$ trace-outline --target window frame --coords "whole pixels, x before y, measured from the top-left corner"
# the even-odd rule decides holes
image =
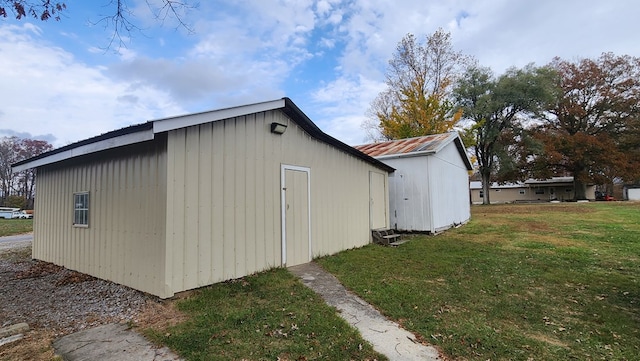
[[[83,191],[79,192],[73,192],[73,219],[72,223],[74,227],[85,228],[89,227],[90,196],[89,191]],[[84,197],[84,200],[79,198],[80,197]]]

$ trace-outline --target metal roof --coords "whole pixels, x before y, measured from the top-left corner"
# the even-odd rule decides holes
[[[280,109],[311,136],[318,140],[331,145],[388,172],[394,172],[394,168],[336,139],[321,131],[290,99],[285,97],[281,99],[235,107],[155,120],[113,131],[68,145],[13,164],[12,167],[14,172],[25,170],[105,150],[154,139],[156,134],[190,126],[261,112]]]
[[[455,142],[457,148],[467,168],[471,170],[472,166],[463,143],[457,132],[448,132],[450,133],[437,134],[411,138],[395,140],[355,146],[356,149],[378,159],[392,158],[412,156],[434,154],[438,152],[451,142]]]

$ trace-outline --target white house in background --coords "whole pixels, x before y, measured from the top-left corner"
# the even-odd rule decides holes
[[[640,184],[633,184],[631,185],[625,185],[623,188],[623,199],[631,201],[640,201]]]
[[[490,189],[491,193],[489,197],[491,203],[535,202],[564,201],[573,200],[574,194],[573,176],[566,177],[553,177],[549,179],[541,180],[532,179],[522,182],[498,184],[493,182]],[[484,193],[482,189],[482,182],[478,181],[471,181],[470,185],[471,199],[473,204],[483,204]],[[588,185],[586,191],[586,197],[590,200],[595,200],[595,185]]]
[[[14,172],[37,167],[38,194],[35,206],[33,257],[128,286],[165,298],[179,292],[246,275],[273,267],[288,266],[309,262],[312,258],[371,243],[371,229],[388,227],[388,174],[393,168],[325,134],[288,97],[278,100],[152,121],[118,130],[60,148],[13,165]]]
[[[389,196],[391,227],[403,231],[414,231],[435,233],[466,222],[470,219],[469,178],[468,172],[472,167],[462,140],[456,132],[446,133],[356,146],[355,148],[393,167],[397,170],[389,176]]]

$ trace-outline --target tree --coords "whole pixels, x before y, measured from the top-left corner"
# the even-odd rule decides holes
[[[47,0],[0,0],[0,17],[8,17],[9,12],[12,12],[16,19],[21,20],[27,18],[32,18],[43,21],[46,21],[52,18],[57,21],[61,21],[61,16],[64,15],[67,8],[66,2],[62,2]],[[112,45],[114,41],[118,41],[121,47],[124,43],[123,37],[123,32],[127,34],[140,29],[132,20],[135,15],[128,5],[126,0],[108,0],[107,7],[113,9],[111,13],[100,18],[95,24],[103,23],[106,28],[112,27],[113,31],[108,48]],[[173,18],[178,22],[178,26],[192,32],[191,28],[183,20],[183,12],[187,9],[195,7],[198,5],[192,5],[190,1],[186,0],[163,0],[159,1],[145,0],[149,9],[157,20],[163,22],[169,18]]]
[[[17,162],[40,154],[53,149],[53,147],[50,143],[41,140],[23,139],[14,136],[0,139],[0,188],[2,204],[6,204],[11,197],[14,199],[19,198],[23,199],[27,207],[32,207],[35,194],[35,170],[31,169],[16,173],[12,173],[11,165]]]
[[[542,152],[534,161],[537,174],[556,173],[568,173],[574,177],[575,199],[586,199],[586,186],[588,182],[594,182],[598,184],[611,183],[614,178],[633,181],[640,177],[640,129],[639,125],[640,109],[640,58],[603,53],[598,59],[583,59],[572,63],[556,58],[549,66],[558,72],[557,84],[561,91],[556,101],[552,103],[548,109],[550,115],[537,130],[537,137],[544,147]]]
[[[12,172],[11,165],[17,161],[15,152],[14,151],[14,145],[18,139],[17,137],[7,137],[0,139],[0,203],[4,204],[7,198],[11,193],[14,182],[14,178]]]
[[[44,21],[48,20],[52,17],[59,22],[60,19],[60,14],[66,10],[66,4],[61,2],[52,2],[49,0],[39,0],[41,1],[33,0],[29,1],[25,0],[0,0],[0,17],[8,17],[7,8],[14,13],[16,19],[20,20],[27,17],[32,17]]]
[[[367,115],[372,119],[368,124],[375,124],[384,139],[396,139],[426,135],[450,131],[460,118],[460,114],[455,114],[453,104],[449,98],[453,82],[464,67],[470,63],[471,59],[452,49],[449,33],[439,30],[427,37],[425,44],[419,44],[413,34],[407,34],[398,44],[395,53],[390,61],[386,76],[387,87],[372,103]]]
[[[475,139],[473,151],[479,166],[483,189],[483,204],[490,204],[490,185],[496,175],[502,175],[501,180],[509,176],[513,177],[518,160],[514,158],[514,147],[522,147],[527,141],[522,122],[526,116],[540,112],[553,95],[553,85],[554,73],[546,68],[538,68],[530,65],[522,69],[511,68],[503,75],[496,79],[489,68],[475,66],[470,68],[457,83],[454,93],[456,101],[464,119],[472,125],[466,129],[466,137]]]

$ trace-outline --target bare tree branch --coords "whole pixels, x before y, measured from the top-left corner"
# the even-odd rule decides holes
[[[105,29],[114,29],[105,50],[112,48],[117,42],[118,48],[126,46],[127,40],[134,31],[144,34],[143,30],[134,20],[135,16],[134,11],[130,9],[127,0],[109,0],[104,7],[109,9],[108,14],[100,17],[96,22],[89,22],[93,25],[103,24]],[[6,18],[12,12],[16,19],[21,20],[29,17],[43,21],[53,18],[58,21],[67,9],[66,3],[49,0],[0,0],[0,17]],[[183,28],[189,33],[195,32],[185,20],[186,12],[191,9],[197,8],[199,4],[186,0],[160,0],[155,2],[151,0],[146,0],[147,5],[154,18],[163,24],[171,18],[177,22],[176,29]]]

